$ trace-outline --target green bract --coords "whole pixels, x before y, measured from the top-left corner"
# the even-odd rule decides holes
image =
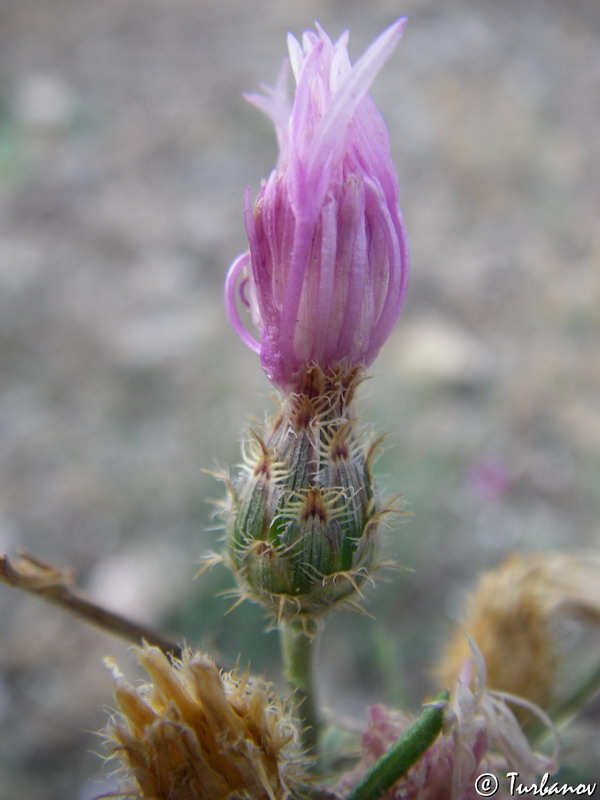
[[[231,501],[227,516],[226,533],[227,561],[236,573],[242,596],[251,596],[266,605],[278,618],[319,615],[341,600],[350,600],[376,565],[378,523],[383,512],[374,489],[370,468],[374,444],[365,443],[350,412],[350,406],[360,375],[359,370],[325,375],[314,366],[306,371],[302,392],[288,395],[283,399],[280,413],[264,437],[254,432],[245,447],[243,475],[230,488]]]

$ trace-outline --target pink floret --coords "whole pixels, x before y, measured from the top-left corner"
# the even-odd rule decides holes
[[[318,24],[315,32],[305,32],[301,45],[291,34],[288,41],[291,67],[297,84],[293,104],[288,99],[286,85],[288,67],[285,63],[275,87],[246,98],[269,116],[275,125],[280,150],[278,163],[253,202],[249,190],[245,196],[244,215],[250,250],[234,261],[226,281],[226,304],[233,326],[243,342],[260,354],[263,367],[270,380],[284,391],[294,391],[306,367],[316,364],[323,369],[369,366],[388,337],[401,309],[408,279],[408,247],[398,200],[398,182],[391,160],[388,135],[383,121],[367,90],[401,36],[406,20],[402,18],[383,32],[353,67],[349,62],[346,33],[334,45]],[[260,339],[248,333],[238,310],[238,299],[249,309]]]

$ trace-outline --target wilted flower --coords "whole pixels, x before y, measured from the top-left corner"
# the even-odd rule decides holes
[[[115,694],[118,710],[104,733],[115,757],[122,761],[121,777],[125,787],[121,796],[137,800],[228,800],[246,798],[257,800],[283,800],[291,796],[291,788],[301,782],[304,772],[300,750],[298,725],[266,684],[251,677],[247,671],[221,672],[206,655],[186,651],[182,660],[173,664],[156,648],[146,646],[138,651],[138,659],[150,677],[150,683],[134,688],[127,683],[114,664]]]
[[[285,391],[297,391],[307,365],[316,365],[324,370],[367,366],[374,360],[399,315],[409,274],[407,244],[398,199],[398,185],[390,154],[388,135],[380,114],[367,93],[374,78],[400,39],[406,20],[401,18],[380,35],[353,67],[347,52],[347,32],[334,45],[320,26],[304,34],[302,45],[290,34],[288,45],[297,90],[292,104],[286,92],[287,64],[283,68],[275,87],[266,89],[264,95],[250,94],[247,99],[266,113],[275,124],[280,151],[277,167],[262,185],[254,206],[248,189],[245,198],[245,222],[250,250],[237,258],[230,269],[226,284],[226,301],[230,319],[242,341],[261,355],[262,365],[271,382]],[[257,341],[243,326],[236,304],[236,294],[250,311],[261,340]]]
[[[523,781],[532,780],[538,775],[556,769],[556,751],[550,757],[534,751],[502,694],[491,691],[486,687],[486,669],[484,660],[475,644],[471,641],[472,654],[464,664],[461,676],[456,682],[451,694],[443,731],[424,755],[384,796],[384,800],[474,800],[479,796],[475,788],[475,780],[480,773],[489,772],[501,776],[511,770],[517,771]],[[380,758],[413,721],[409,715],[374,705],[370,712],[369,725],[363,736],[363,756],[354,770],[342,779],[339,788],[343,792],[355,785],[376,760]],[[541,709],[528,702],[511,697],[512,701],[522,703],[538,717],[542,723],[553,731],[552,723]],[[510,796],[501,790],[495,797],[502,798]]]
[[[541,554],[512,555],[499,567],[483,574],[468,601],[464,616],[442,651],[435,672],[442,685],[452,685],[470,652],[465,633],[476,641],[485,659],[490,688],[517,694],[547,709],[560,695],[559,664],[564,655],[558,633],[560,619],[577,617],[600,624],[600,557],[596,554],[579,555],[559,553]]]

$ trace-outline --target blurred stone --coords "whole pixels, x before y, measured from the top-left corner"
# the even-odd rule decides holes
[[[73,91],[59,74],[38,72],[30,74],[24,78],[19,90],[17,98],[17,112],[20,119],[25,126],[35,131],[51,131],[65,128],[73,117],[76,103]]]
[[[557,409],[560,419],[568,431],[571,438],[580,444],[598,451],[600,447],[600,408],[597,391],[586,396],[580,390],[579,394],[569,398],[569,403],[562,406]]]
[[[189,309],[162,309],[134,315],[128,318],[115,321],[114,327],[104,327],[101,333],[102,339],[118,362],[127,365],[148,365],[199,352],[214,334],[213,315],[202,313],[198,307]]]
[[[413,323],[404,328],[395,359],[397,378],[419,384],[463,388],[479,388],[494,382],[494,361],[491,353],[471,336],[457,326],[435,319],[425,319]]]
[[[0,287],[5,291],[17,291],[29,285],[38,277],[42,264],[39,250],[34,243],[28,241],[24,238],[5,236],[0,241]]]
[[[0,678],[0,721],[8,717],[9,712],[11,704],[11,695],[9,689],[6,684],[5,681]]]
[[[9,516],[0,510],[0,553],[6,553],[14,547],[17,540],[17,534],[14,523]]]
[[[81,787],[77,795],[77,800],[99,800],[103,797],[117,797],[122,796],[119,791],[120,787],[119,781],[114,777],[107,776],[105,777],[100,777],[86,781]]]
[[[134,621],[147,624],[158,625],[163,616],[181,596],[181,572],[176,554],[171,546],[155,542],[138,542],[114,556],[107,558],[94,567],[87,584],[87,590],[96,601],[113,611],[129,617]]]

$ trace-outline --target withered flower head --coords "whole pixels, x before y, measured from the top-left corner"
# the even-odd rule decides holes
[[[595,554],[582,555],[555,553],[512,555],[498,568],[483,574],[470,597],[462,620],[445,645],[435,671],[441,685],[453,685],[470,653],[466,634],[474,639],[483,656],[487,667],[488,684],[491,688],[523,697],[544,708],[548,708],[556,699],[558,667],[563,655],[557,633],[557,624],[561,618],[578,617],[597,626],[600,622],[600,557]]]
[[[557,769],[558,743],[552,723],[542,710],[525,700],[511,696],[510,700],[526,707],[554,736],[554,752],[549,756],[535,751],[523,732],[516,717],[508,706],[504,694],[487,689],[485,661],[473,640],[467,642],[471,652],[452,688],[443,731],[423,757],[383,796],[383,800],[474,800],[479,796],[475,785],[476,775],[489,771],[501,777],[511,770],[517,771],[523,781],[534,780],[536,776]],[[409,715],[380,706],[373,706],[370,711],[370,719],[362,740],[362,757],[352,772],[343,777],[337,788],[343,793],[351,789],[407,728],[413,721]],[[496,798],[509,798],[508,793],[502,785]]]
[[[137,659],[149,676],[149,682],[135,688],[126,681],[116,666],[112,664],[117,708],[104,733],[112,751],[111,757],[121,761],[120,775],[124,788],[122,796],[138,800],[282,800],[291,796],[291,788],[301,782],[304,770],[303,758],[300,750],[298,725],[267,684],[250,676],[248,671],[220,671],[209,656],[186,650],[181,661],[170,662],[158,648],[145,646],[137,651]]]

